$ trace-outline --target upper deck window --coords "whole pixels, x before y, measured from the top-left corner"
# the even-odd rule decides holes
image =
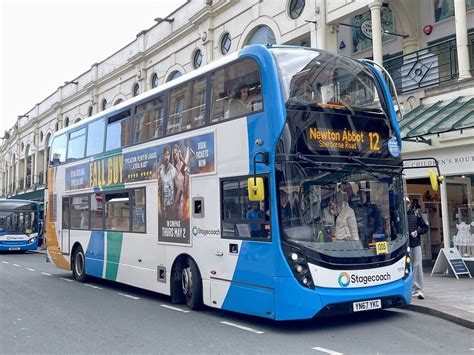
[[[51,148],[50,164],[53,166],[56,165],[66,162],[67,135],[66,134],[62,134],[62,135],[55,137],[52,143]]]
[[[261,83],[259,66],[255,60],[248,58],[232,64],[222,69],[215,71],[212,76],[212,83],[211,122],[217,122],[221,120],[231,118],[248,115],[263,109],[263,105]]]
[[[107,128],[106,147],[106,151],[112,150],[118,148],[126,146],[130,144],[130,110],[127,110],[116,115],[109,117],[108,122]]]
[[[87,156],[92,156],[103,152],[104,146],[105,121],[106,120],[102,119],[89,123],[88,128],[87,151]]]
[[[189,82],[171,91],[170,100],[170,112],[168,122],[167,133],[171,134],[203,126],[205,122],[205,117],[206,77],[203,77]]]
[[[138,143],[150,140],[150,139],[162,137],[163,135],[164,110],[163,97],[161,97],[147,102],[139,106],[137,106],[134,119],[134,134],[133,143]]]
[[[280,72],[284,93],[288,105],[296,105],[293,107],[326,107],[354,111],[383,112],[372,74],[363,64],[355,60],[327,52],[321,51],[298,49],[279,49],[271,50],[277,61]]]
[[[86,131],[85,127],[69,134],[69,139],[67,159],[68,162],[84,158],[85,151]]]

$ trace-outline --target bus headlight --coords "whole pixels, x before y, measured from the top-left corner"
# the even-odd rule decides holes
[[[33,237],[28,240],[28,244],[31,244],[35,242],[37,238],[35,237]]]
[[[294,276],[301,285],[308,288],[313,289],[315,288],[306,258],[303,252],[299,249],[293,246],[283,243],[282,245],[285,256],[293,273]]]

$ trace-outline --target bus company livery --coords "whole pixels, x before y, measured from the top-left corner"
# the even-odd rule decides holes
[[[17,251],[36,250],[38,246],[38,242],[40,229],[40,207],[38,203],[31,201],[24,200],[2,199],[0,202],[0,251]]]
[[[298,47],[253,45],[131,99],[56,133],[52,141],[48,179],[47,247],[50,260],[58,267],[71,270],[75,279],[84,283],[90,275],[169,295],[174,303],[185,303],[192,309],[206,306],[280,320],[300,319],[403,305],[411,301],[411,271],[403,201],[402,162],[398,156],[401,140],[389,91],[380,73],[370,64],[325,51]]]

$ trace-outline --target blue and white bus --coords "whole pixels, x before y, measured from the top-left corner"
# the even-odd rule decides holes
[[[39,235],[40,231],[40,206],[37,202],[25,200],[1,199],[0,202],[0,251],[17,251],[36,250],[38,246]]]
[[[71,270],[75,279],[84,282],[90,275],[170,295],[173,301],[197,310],[201,305],[280,320],[305,319],[317,316],[363,311],[408,304],[411,297],[411,271],[403,201],[401,141],[390,93],[380,73],[370,64],[326,51],[297,47],[252,45],[55,133],[52,144],[48,182],[47,248],[49,257],[57,267]]]

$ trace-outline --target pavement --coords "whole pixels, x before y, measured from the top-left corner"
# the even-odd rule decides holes
[[[458,280],[455,276],[443,275],[432,275],[425,270],[424,277],[424,300],[420,300],[416,298],[412,298],[412,303],[403,307],[404,308],[412,311],[430,315],[446,320],[474,330],[474,278],[464,275],[460,275]],[[46,250],[38,248],[35,252],[46,254]]]

